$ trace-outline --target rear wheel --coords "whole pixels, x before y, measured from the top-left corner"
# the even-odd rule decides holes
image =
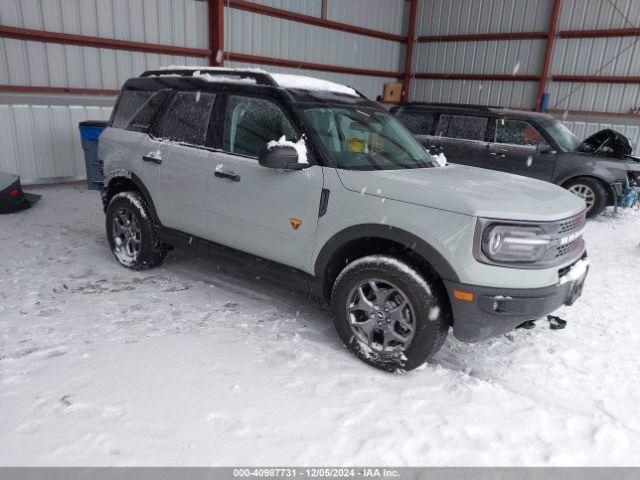
[[[585,177],[572,180],[565,185],[565,188],[572,193],[584,199],[584,200],[587,205],[587,217],[592,218],[597,216],[606,208],[607,204],[608,195],[606,190],[602,183],[595,179]]]
[[[434,278],[425,278],[410,266],[396,258],[385,256],[368,256],[350,263],[339,275],[334,285],[332,297],[332,304],[335,327],[344,343],[353,354],[368,364],[387,371],[403,371],[411,370],[423,364],[440,349],[446,337],[450,321],[448,305]]]
[[[167,247],[158,240],[153,222],[149,213],[148,207],[139,193],[129,191],[116,194],[109,203],[106,214],[106,227],[109,244],[112,251],[119,263],[128,268],[139,270],[155,267],[161,263],[167,254]]]

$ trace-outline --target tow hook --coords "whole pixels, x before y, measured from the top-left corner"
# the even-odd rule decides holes
[[[547,315],[547,319],[549,323],[549,328],[552,330],[558,330],[563,329],[567,326],[567,321],[562,319],[559,317],[551,315]],[[517,328],[528,329],[532,329],[536,327],[536,320],[529,320],[531,321],[526,321],[516,327]]]

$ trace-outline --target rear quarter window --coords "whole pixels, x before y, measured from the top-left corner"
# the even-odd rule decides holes
[[[154,91],[144,91],[126,90],[123,91],[117,104],[111,127],[143,132],[147,132],[157,112],[170,93],[170,90]]]

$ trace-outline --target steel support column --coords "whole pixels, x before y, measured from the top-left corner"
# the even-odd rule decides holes
[[[413,52],[415,40],[415,30],[418,4],[418,0],[410,0],[410,10],[408,22],[408,30],[406,42],[405,62],[404,71],[402,91],[401,102],[404,103],[409,101],[409,93],[412,70],[412,66]]]
[[[549,75],[553,52],[555,38],[561,4],[561,0],[551,0],[553,1],[548,30],[544,57],[543,62],[542,70],[540,74],[540,81],[538,87],[534,109],[539,112],[543,95],[545,91],[547,82]]]
[[[210,49],[209,62],[209,66],[224,66],[224,4],[223,0],[209,0],[208,12],[209,20],[209,51]]]

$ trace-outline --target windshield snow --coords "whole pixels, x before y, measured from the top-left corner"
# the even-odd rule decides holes
[[[566,126],[556,119],[549,119],[545,118],[538,121],[543,126],[545,130],[564,151],[573,151],[580,145],[580,141]]]
[[[411,134],[393,117],[385,112],[359,107],[341,107],[315,107],[304,110],[304,115],[320,140],[337,168],[356,170],[383,170],[425,168],[434,166],[431,156],[416,142]]]

